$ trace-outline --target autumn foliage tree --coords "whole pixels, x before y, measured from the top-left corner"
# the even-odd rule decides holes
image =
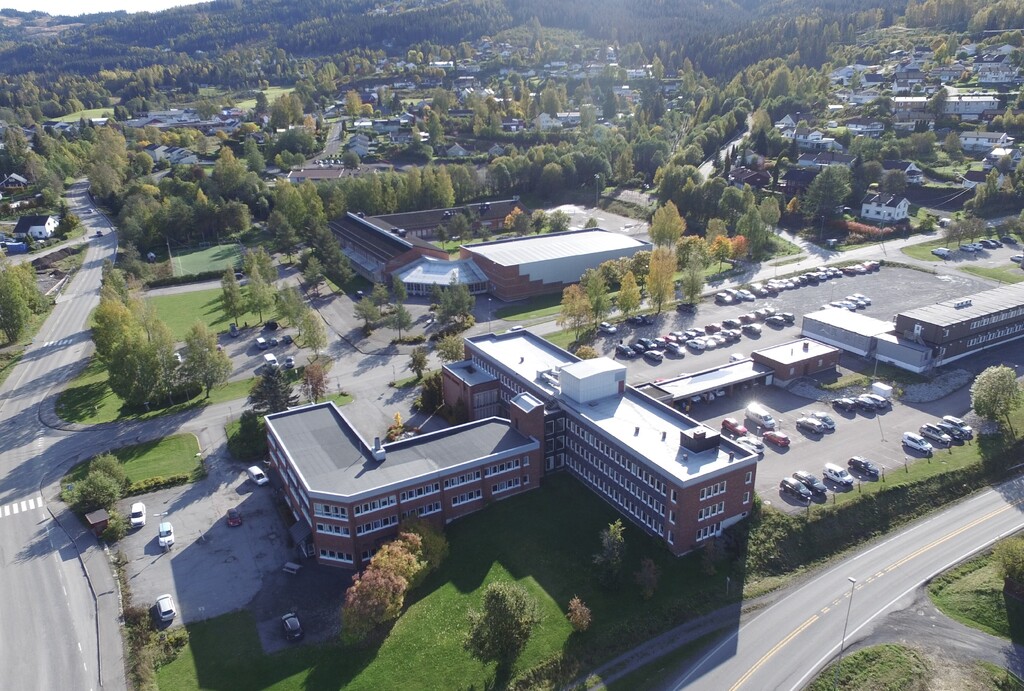
[[[409,532],[403,532],[394,540],[383,545],[374,556],[365,570],[354,577],[352,585],[347,589],[342,609],[343,637],[347,643],[363,642],[375,631],[398,617],[404,604],[405,595],[427,564],[421,559],[422,541],[419,535]]]
[[[653,596],[658,584],[660,576],[660,570],[653,560],[649,558],[642,559],[640,569],[634,573],[634,579],[641,589],[642,593],[644,599],[649,599]]]
[[[581,632],[586,631],[590,626],[592,619],[591,610],[579,597],[574,595],[569,604],[566,616],[574,631]]]

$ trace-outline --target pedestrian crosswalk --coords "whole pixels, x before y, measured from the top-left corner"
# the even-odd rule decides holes
[[[68,337],[55,341],[48,341],[44,343],[42,347],[46,348],[63,346],[72,343],[73,339],[72,337]]]
[[[0,506],[0,519],[35,510],[45,508],[45,504],[42,496],[38,495],[29,498],[8,503]]]

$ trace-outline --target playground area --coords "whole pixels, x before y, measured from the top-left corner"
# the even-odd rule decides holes
[[[229,268],[241,266],[241,245],[234,243],[226,244],[202,246],[195,248],[184,248],[173,251],[171,261],[173,276],[179,276],[197,274],[212,271],[219,271]]]

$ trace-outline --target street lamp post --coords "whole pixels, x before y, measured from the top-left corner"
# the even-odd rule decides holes
[[[599,194],[600,174],[596,173],[594,174],[595,188],[595,210],[599,205]]]
[[[491,319],[492,315],[491,304],[491,299],[492,298],[488,297],[488,331],[492,330],[491,329]]]
[[[834,677],[834,689],[838,689],[839,672],[842,662],[843,655],[845,647],[845,640],[850,614],[856,581],[854,577],[847,577],[851,584],[850,597],[842,634],[840,650]]]

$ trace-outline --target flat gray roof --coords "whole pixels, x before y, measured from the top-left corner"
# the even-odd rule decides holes
[[[484,257],[501,266],[516,266],[533,262],[647,247],[647,243],[639,241],[629,236],[600,229],[580,230],[463,246],[466,250]]]
[[[490,333],[467,338],[466,341],[494,360],[511,370],[521,379],[533,383],[549,394],[554,396],[559,390],[557,383],[537,375],[542,372],[549,372],[568,364],[579,362],[579,358],[565,351],[544,339],[524,330],[499,334]]]
[[[824,356],[839,351],[835,347],[807,338],[802,338],[797,340],[753,351],[760,355],[781,364],[792,364],[806,359]],[[807,349],[803,349],[806,343]]]
[[[468,385],[471,386],[490,381],[494,381],[495,377],[479,368],[470,360],[464,360],[459,362],[448,364],[444,366],[453,374]]]
[[[1024,306],[1024,283],[1017,283],[1003,286],[962,298],[948,300],[903,312],[897,316],[901,318],[946,327],[1013,308]]]
[[[676,402],[704,392],[756,379],[772,372],[772,368],[749,359],[745,359],[733,363],[691,374],[684,374],[675,378],[658,381],[643,385],[640,389],[650,388],[663,391]]]
[[[514,430],[506,419],[491,418],[383,445],[386,458],[381,463],[372,457],[369,446],[357,433],[333,402],[303,407],[267,416],[267,424],[311,494],[332,495],[354,500],[383,486],[398,488],[406,484],[419,483],[458,467],[518,448],[535,449],[538,443]]]
[[[891,322],[881,320],[858,313],[852,312],[844,308],[828,307],[804,315],[804,319],[829,325],[864,336],[873,337],[879,334],[893,331],[895,327]]]

